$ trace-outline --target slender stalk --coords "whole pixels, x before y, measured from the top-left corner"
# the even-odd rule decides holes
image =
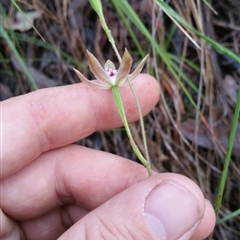
[[[124,126],[126,130],[126,132],[130,141],[131,146],[134,152],[143,165],[146,167],[149,175],[150,177],[152,174],[152,172],[151,167],[149,162],[145,159],[135,143],[129,127],[128,121],[127,121],[125,112],[124,107],[119,89],[119,87],[117,86],[113,86],[112,89],[113,94],[116,105]]]
[[[139,159],[144,165],[148,169],[149,175],[152,175],[148,150],[145,131],[144,123],[140,105],[138,99],[136,92],[133,85],[129,79],[127,77],[127,81],[129,85],[133,95],[136,103],[139,116],[142,135],[145,154],[145,158],[144,158],[133,140],[132,135],[127,122],[124,109],[119,91],[114,88],[118,88],[119,87],[114,87],[113,92],[117,95],[115,96],[114,97],[116,102],[116,97],[117,96],[120,97],[119,102],[118,109],[120,114],[127,132],[131,145],[132,146],[135,153],[138,157]],[[118,59],[119,63],[121,63],[122,59],[117,48],[113,37],[111,33],[111,31],[108,27],[104,17],[102,6],[102,4],[100,0],[90,0],[90,3],[98,15],[99,16],[101,25],[107,36],[109,41],[111,44]],[[119,106],[121,105],[123,109],[122,109],[120,113]],[[117,91],[119,94],[116,93]],[[121,114],[124,114],[124,116],[122,115]]]
[[[142,135],[143,143],[144,147],[145,155],[146,160],[149,162],[150,165],[150,159],[148,150],[146,137],[144,124],[141,108],[135,89],[132,83],[128,78],[127,80],[129,84],[135,100],[137,107],[139,118]]]
[[[127,81],[129,85],[133,95],[137,106],[137,109],[139,117],[140,124],[143,141],[144,149],[145,153],[145,157],[146,159],[149,163],[150,164],[149,154],[147,144],[145,130],[144,124],[143,117],[140,104],[135,90],[133,85],[131,81],[127,78]],[[111,32],[112,31],[108,30],[107,25],[105,30],[103,26],[102,26],[106,33],[108,37],[109,41],[111,44],[118,58],[120,64],[122,60],[122,59],[115,44],[115,42],[113,38],[112,37]],[[104,21],[105,23],[105,20]]]
[[[139,116],[140,125],[142,134],[143,143],[144,147],[146,161],[149,163],[150,166],[150,161],[149,154],[148,150],[146,137],[144,124],[143,117],[140,104],[138,100],[138,98],[134,87],[131,81],[127,78],[127,81],[129,85],[131,90],[134,97],[135,102],[136,102],[138,114]],[[115,42],[109,40],[115,52],[117,52],[117,56],[121,56],[120,55],[115,45]],[[121,63],[122,59],[118,57],[119,62]]]
[[[139,103],[137,95],[133,85],[132,82],[127,79],[127,81],[129,85],[135,100],[137,107],[139,118],[141,129],[143,141],[143,144],[145,153],[145,157],[150,164],[150,162],[148,150],[146,136],[145,131],[143,118],[140,104]],[[113,49],[118,59],[119,63],[123,62],[122,61],[122,59],[117,48],[114,40],[112,36],[111,31],[107,26],[105,19],[102,19],[101,22],[102,27],[106,34],[110,43],[111,43]]]
[[[107,36],[109,41],[110,42],[117,57],[119,62],[121,63],[122,59],[117,48],[113,37],[112,36],[111,31],[108,27],[104,18],[100,18],[101,25]]]

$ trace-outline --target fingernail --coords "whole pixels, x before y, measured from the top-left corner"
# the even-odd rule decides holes
[[[167,181],[160,184],[150,192],[146,199],[144,210],[146,219],[149,225],[152,229],[154,233],[162,239],[170,240],[179,238],[182,235],[195,230],[197,226],[201,216],[199,207],[195,199],[192,194],[176,183]]]

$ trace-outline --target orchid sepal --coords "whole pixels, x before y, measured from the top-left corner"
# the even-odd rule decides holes
[[[89,67],[91,71],[97,79],[99,81],[91,81],[88,79],[80,72],[76,69],[73,69],[82,82],[86,83],[90,86],[92,86],[103,89],[110,89],[114,86],[122,86],[127,80],[128,79],[131,81],[141,72],[143,67],[146,62],[148,55],[144,57],[133,73],[129,74],[132,66],[132,58],[127,49],[125,48],[122,61],[118,70],[117,71],[113,62],[109,60],[107,60],[103,68],[97,59],[93,54],[86,50],[87,54]]]
[[[129,80],[131,81],[137,77],[141,72],[149,56],[149,54],[147,54],[141,61],[137,67],[134,71],[135,72],[132,72],[129,76]]]
[[[86,78],[81,72],[74,68],[73,69],[74,71],[80,80],[84,83],[92,87],[96,87],[102,89],[109,89],[112,87],[108,86],[100,81],[99,82],[98,84],[96,81],[92,81]]]

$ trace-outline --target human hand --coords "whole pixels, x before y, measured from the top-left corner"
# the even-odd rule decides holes
[[[115,155],[71,144],[73,142],[85,137],[95,131],[118,127],[122,124],[110,91],[93,89],[81,83],[68,86],[46,89],[10,99],[1,103],[2,113],[2,133],[1,180],[0,184],[1,194],[0,205],[1,209],[0,216],[1,221],[0,232],[0,239],[35,239],[79,239],[165,239],[170,240],[203,239],[212,231],[215,221],[214,212],[209,202],[205,200],[201,191],[191,180],[183,176],[169,173],[157,174],[151,177],[147,177],[147,171],[143,166]],[[137,91],[144,115],[148,113],[158,100],[159,92],[156,81],[150,75],[141,74],[133,82]],[[125,85],[121,90],[126,108],[126,113],[129,121],[137,121],[137,112],[129,86]]]

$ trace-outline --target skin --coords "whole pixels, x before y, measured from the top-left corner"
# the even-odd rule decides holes
[[[112,96],[111,91],[95,89],[81,83],[68,86],[40,90],[1,102],[2,114],[2,145],[0,185],[1,193],[0,205],[1,209],[0,216],[1,221],[0,232],[0,239],[57,239],[80,239],[110,239],[159,239],[146,222],[140,211],[142,207],[142,199],[146,198],[146,192],[154,188],[159,184],[166,181],[175,182],[193,195],[198,207],[200,222],[197,228],[191,234],[187,232],[177,239],[202,239],[208,236],[214,227],[215,221],[214,213],[210,203],[205,200],[202,193],[195,183],[183,176],[170,173],[159,174],[155,173],[153,177],[148,177],[146,169],[142,166],[136,163],[115,155],[72,144],[74,142],[94,132],[118,127],[122,125]],[[158,100],[159,94],[159,88],[155,79],[148,75],[142,73],[133,82],[142,107],[143,114],[146,115],[154,106]],[[132,122],[138,119],[135,103],[129,88],[126,84],[121,90],[128,120]]]

